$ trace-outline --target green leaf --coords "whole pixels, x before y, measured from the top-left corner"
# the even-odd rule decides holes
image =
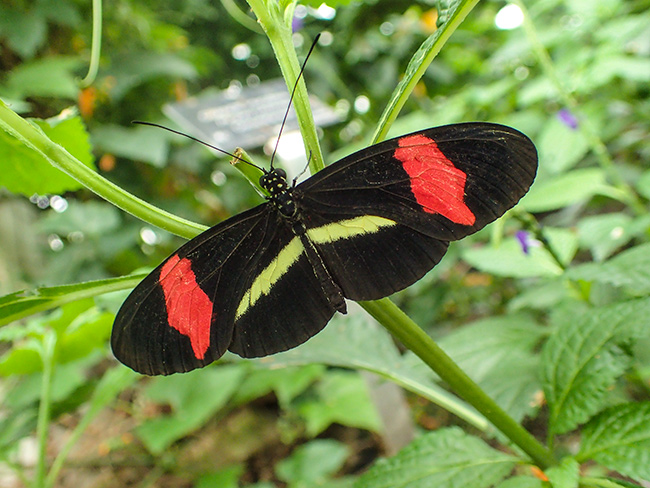
[[[31,196],[35,193],[42,194],[59,194],[80,189],[82,185],[61,171],[55,168],[38,154],[4,131],[0,131],[0,163],[1,185],[15,193]],[[61,120],[57,118],[45,120],[32,120],[52,141],[59,144],[88,167],[94,168],[89,137],[80,118],[76,116]]]
[[[52,56],[21,64],[12,70],[7,76],[5,84],[5,96],[18,98],[35,97],[52,97],[76,100],[79,89],[77,84],[75,72],[82,65],[82,61],[77,57]]]
[[[93,142],[99,150],[121,157],[133,160],[146,162],[156,167],[163,167],[167,161],[169,146],[169,136],[165,131],[151,127],[138,126],[134,128],[126,128],[115,125],[104,125],[95,129],[93,133]]]
[[[508,475],[519,460],[489,447],[480,439],[473,437],[454,427],[440,430],[421,436],[392,458],[380,460],[356,481],[354,488],[428,488],[432,487],[461,488],[471,487],[476,488],[490,487]]]
[[[197,75],[196,69],[192,64],[176,54],[151,52],[144,51],[140,52],[129,51],[127,55],[121,58],[115,57],[112,68],[106,71],[106,76],[112,80],[110,94],[114,103],[122,98],[133,88],[150,80],[160,77],[167,77],[173,80],[178,79],[193,80]]]
[[[580,467],[578,462],[573,457],[567,457],[561,460],[559,465],[552,467],[545,471],[545,473],[549,479],[553,488],[578,488],[579,483]]]
[[[492,246],[486,246],[478,248],[461,248],[462,258],[474,267],[484,272],[498,276],[519,278],[536,277],[547,277],[558,276],[562,274],[562,269],[545,249],[541,247],[530,247],[528,254],[524,253],[518,240],[513,237],[504,240],[498,247]]]
[[[536,325],[532,317],[522,314],[481,320],[448,335],[440,341],[440,345],[459,366],[509,414],[518,421],[531,412],[541,391],[541,385],[538,378],[539,357],[534,354],[535,349],[546,334],[546,329]]]
[[[47,32],[47,19],[40,12],[31,10],[30,16],[15,8],[0,6],[0,31],[7,42],[9,48],[23,58],[31,58],[45,41]]]
[[[235,404],[243,404],[274,391],[281,406],[286,408],[295,397],[302,393],[318,378],[322,377],[325,370],[324,365],[313,364],[311,365],[275,369],[259,368],[249,373],[237,390],[231,401]]]
[[[650,333],[647,329],[647,318],[650,314],[650,299],[641,299],[606,307],[596,308],[577,315],[566,316],[564,322],[556,325],[556,330],[544,346],[542,353],[541,378],[550,412],[549,424],[551,433],[557,434],[569,431],[587,420],[605,406],[607,390],[630,364],[630,358],[622,346],[631,338]]]
[[[569,127],[560,121],[557,116],[548,120],[541,132],[536,141],[539,151],[540,171],[557,174],[562,173],[576,165],[585,155],[589,149],[589,144],[581,131]]]
[[[582,441],[578,459],[584,461],[591,459],[610,469],[631,477],[639,481],[650,479],[650,402],[643,403],[630,403],[611,407],[601,413],[584,426],[582,433]]]
[[[611,193],[611,188],[606,184],[604,170],[597,168],[586,168],[573,170],[555,177],[551,177],[535,183],[527,195],[520,201],[519,206],[531,213],[552,211],[578,203],[584,203],[596,194],[602,193],[607,194]]]
[[[218,471],[201,475],[193,486],[195,488],[239,488],[239,479],[244,472],[244,467],[241,465],[236,465],[227,467]]]
[[[146,389],[146,396],[149,400],[160,403],[169,403],[172,407],[172,414],[150,420],[140,425],[136,430],[137,434],[151,453],[160,454],[177,440],[189,434],[203,425],[217,411],[224,406],[240,383],[246,370],[241,365],[232,365],[200,369],[181,375],[177,375],[155,378]]]
[[[305,420],[307,433],[311,437],[317,436],[333,423],[379,432],[382,424],[369,396],[367,387],[359,373],[348,371],[334,371],[325,375],[316,388],[317,394],[316,398],[307,398],[298,403],[297,410]]]
[[[517,477],[510,478],[495,486],[495,488],[546,488],[540,479],[528,476],[515,476]]]
[[[310,488],[320,486],[343,466],[349,454],[349,450],[346,445],[332,439],[320,439],[311,441],[295,449],[291,456],[277,464],[275,470],[279,479],[287,483],[293,488]]]
[[[639,295],[647,294],[650,290],[650,244],[646,243],[627,250],[609,260],[604,263],[587,263],[570,269],[566,274],[567,279],[576,280],[593,281],[610,284],[619,287],[623,287]]]
[[[578,223],[578,228],[581,244],[591,250],[594,260],[598,261],[602,261],[618,249],[626,244],[634,237],[647,231],[650,226],[650,215],[645,215],[637,218],[633,218],[626,214],[622,213],[611,213],[582,218]]]
[[[418,360],[415,364],[410,356],[402,356],[387,331],[366,315],[355,311],[354,307],[350,307],[347,317],[335,316],[324,330],[301,346],[257,361],[261,367],[275,368],[309,364],[323,364],[354,369],[361,369],[375,373],[396,383],[406,389],[424,397],[466,420],[480,429],[487,430],[489,425],[486,420],[464,402],[435,384],[430,370]]]

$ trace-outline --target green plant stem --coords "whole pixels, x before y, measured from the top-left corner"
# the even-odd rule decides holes
[[[62,147],[52,141],[36,127],[11,110],[0,100],[0,127],[40,154],[47,161],[79,182],[91,191],[128,213],[144,221],[175,234],[189,239],[206,229],[204,226],[181,218],[160,209],[136,197],[99,175],[92,169],[81,163]]]
[[[497,428],[528,455],[540,468],[545,469],[556,464],[553,454],[497,405],[439,346],[400,309],[386,298],[377,301],[367,302],[360,302],[361,306],[385,327],[405,346],[419,357],[449,385],[452,390],[458,394],[487,418]]]
[[[92,13],[93,11],[91,55],[88,72],[84,79],[80,81],[80,86],[83,88],[90,86],[95,81],[99,64],[101,51],[102,29],[102,0],[93,0]]]
[[[624,201],[630,206],[637,215],[646,215],[646,210],[635,192],[622,177],[602,140],[588,118],[581,113],[580,107],[577,101],[564,86],[558,74],[551,57],[537,35],[537,31],[532,21],[528,10],[522,0],[512,0],[524,12],[524,28],[529,41],[541,67],[544,73],[553,84],[563,104],[573,112],[579,119],[578,128],[583,134],[595,155],[600,166],[606,173],[613,184],[620,191]]]
[[[294,48],[292,35],[291,24],[295,3],[290,3],[284,11],[281,4],[272,1],[266,2],[262,0],[247,0],[250,6],[268,37],[272,46],[283,76],[290,92],[292,91],[300,72],[300,65]],[[295,111],[307,154],[311,155],[309,163],[311,173],[313,174],[324,167],[324,162],[304,80],[302,78],[298,83],[292,103]]]
[[[40,352],[43,368],[41,384],[40,400],[37,423],[38,454],[34,484],[35,488],[43,488],[45,481],[47,446],[47,442],[50,424],[51,404],[51,394],[52,380],[54,365],[54,354],[56,342],[56,336],[53,331],[47,330],[42,340]]]

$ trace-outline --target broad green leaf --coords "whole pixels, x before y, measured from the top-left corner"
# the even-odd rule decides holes
[[[547,277],[558,276],[562,274],[562,269],[543,247],[531,246],[528,253],[524,253],[520,243],[514,238],[507,238],[498,247],[488,246],[477,248],[462,248],[462,258],[474,267],[484,272],[499,276],[519,278],[536,277]]]
[[[114,102],[119,100],[135,87],[150,80],[161,77],[167,77],[173,80],[179,79],[190,80],[196,78],[197,74],[196,68],[188,61],[173,53],[163,53],[142,51],[138,52],[129,51],[123,58],[114,57],[112,67],[106,71],[106,76],[112,80],[110,94]]]
[[[348,317],[335,316],[324,330],[304,344],[291,350],[258,360],[260,366],[275,368],[316,363],[353,369],[361,369],[375,373],[396,383],[406,389],[424,397],[453,413],[480,429],[485,430],[489,428],[487,421],[464,402],[437,385],[433,380],[431,371],[418,360],[416,365],[409,355],[402,356],[393,341],[389,333],[370,318],[350,307]]]
[[[440,430],[422,435],[392,458],[380,460],[369,470],[360,477],[354,485],[355,488],[427,488],[434,487],[457,488],[487,488],[498,482],[510,473],[519,460],[513,457],[491,448],[481,440],[467,434],[460,429],[454,427]]]
[[[580,467],[578,462],[573,458],[567,457],[561,460],[559,465],[552,467],[545,471],[545,473],[549,479],[553,488],[578,488]]]
[[[203,425],[216,412],[225,405],[243,378],[245,371],[241,364],[200,369],[185,374],[154,378],[146,390],[145,395],[151,401],[171,404],[172,413],[143,423],[136,430],[137,434],[151,453],[160,454],[177,440],[189,434]]]
[[[82,185],[61,171],[55,168],[38,154],[4,131],[0,131],[0,185],[15,193],[31,196],[35,193],[42,194],[59,194],[80,189]],[[76,116],[63,119],[56,118],[45,120],[36,120],[32,121],[52,140],[63,147],[86,166],[93,167],[93,160],[88,134],[80,118]]]
[[[303,366],[289,367],[277,369],[258,368],[250,372],[237,390],[232,399],[233,404],[242,404],[247,403],[254,399],[274,391],[281,407],[288,407],[290,402],[297,396],[303,392],[325,372],[325,366],[317,364]]]
[[[589,149],[588,143],[582,132],[576,129],[573,129],[562,123],[556,116],[548,120],[541,133],[535,141],[539,150],[540,171],[553,174],[562,173],[573,167],[582,159]]]
[[[343,465],[349,454],[349,448],[344,444],[332,439],[316,439],[296,448],[290,456],[277,464],[275,470],[279,479],[287,483],[294,488],[309,488],[322,485],[325,480],[336,473]]]
[[[93,142],[99,150],[116,156],[138,161],[143,161],[157,167],[162,167],[166,162],[169,149],[169,136],[165,131],[151,127],[136,126],[131,128],[127,128],[114,125],[104,125],[95,129],[93,133]]]
[[[544,212],[556,210],[577,203],[584,203],[596,194],[602,193],[607,194],[611,193],[610,188],[606,183],[604,170],[598,168],[575,169],[567,173],[553,177],[549,177],[545,180],[537,182],[532,186],[528,194],[520,201],[519,206],[529,212]]]
[[[645,298],[607,307],[595,308],[579,315],[567,317],[556,329],[544,346],[542,352],[541,378],[550,412],[549,424],[551,433],[556,434],[566,432],[585,422],[605,406],[607,390],[630,364],[630,359],[623,345],[633,337],[650,334],[647,324],[647,318],[650,314],[650,299]]]
[[[76,80],[76,70],[84,64],[79,57],[52,56],[21,64],[8,74],[5,84],[5,95],[17,98],[36,97],[52,97],[76,100],[79,89]]]
[[[535,408],[536,399],[541,391],[541,385],[538,378],[539,358],[534,351],[547,332],[544,328],[537,326],[532,317],[521,314],[482,320],[451,333],[440,341],[440,345],[459,366],[507,412],[518,422]]]
[[[612,213],[585,217],[578,222],[578,228],[581,244],[591,250],[593,256],[596,261],[603,261],[616,250],[628,243],[631,239],[640,234],[647,231],[650,226],[650,214],[635,218],[623,213]]]
[[[193,488],[239,488],[239,479],[244,472],[244,466],[240,465],[236,465],[227,467],[218,471],[201,475],[193,486]]]
[[[587,263],[573,268],[567,271],[566,278],[574,280],[595,281],[609,284],[619,287],[623,287],[639,295],[650,293],[650,244],[646,243],[627,250],[612,258],[604,263]]]
[[[582,461],[593,460],[612,470],[617,471],[638,481],[650,479],[650,402],[643,403],[631,403],[613,406],[602,412],[585,425],[582,431],[582,441],[578,459]]]
[[[333,423],[379,432],[381,428],[381,421],[369,396],[366,384],[358,372],[344,371],[334,371],[325,375],[316,386],[317,396],[304,399],[298,403],[296,408],[305,422],[308,435],[314,437],[321,433]]]

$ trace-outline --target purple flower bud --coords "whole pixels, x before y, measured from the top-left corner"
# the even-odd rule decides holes
[[[563,108],[557,112],[557,116],[562,123],[573,130],[577,129],[578,125],[578,119],[567,109]]]
[[[531,241],[530,243],[530,236],[528,232],[526,231],[517,231],[515,235],[521,246],[524,254],[529,254]]]

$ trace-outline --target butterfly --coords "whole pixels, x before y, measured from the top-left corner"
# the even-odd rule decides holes
[[[183,245],[144,279],[127,298],[116,316],[111,339],[112,350],[119,361],[142,374],[155,375],[189,371],[212,363],[228,350],[246,358],[260,357],[297,347],[322,330],[336,312],[346,313],[346,299],[358,301],[384,298],[417,282],[441,260],[451,242],[476,232],[511,209],[528,191],[537,173],[537,151],[529,138],[513,128],[497,124],[477,122],[434,127],[372,145],[335,162],[298,185],[290,184],[282,168],[265,170],[259,184],[270,194],[264,203],[221,222]]]

